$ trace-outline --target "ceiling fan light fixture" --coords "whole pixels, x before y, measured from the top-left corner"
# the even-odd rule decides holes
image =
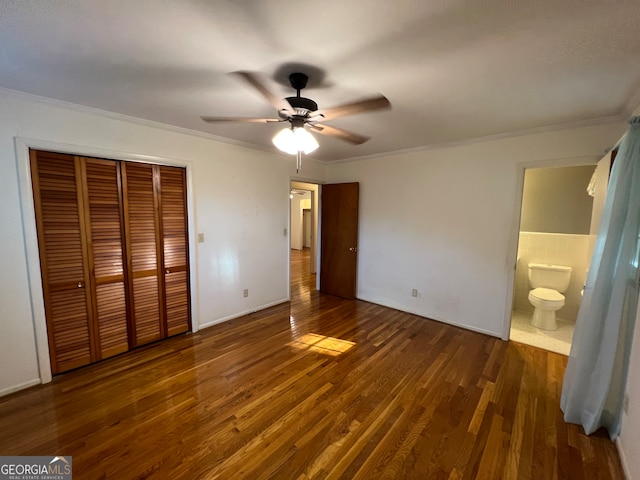
[[[319,146],[317,140],[303,127],[296,127],[292,128],[285,128],[273,137],[272,142],[278,149],[288,154],[295,155],[299,152],[302,152],[306,155],[316,150]]]

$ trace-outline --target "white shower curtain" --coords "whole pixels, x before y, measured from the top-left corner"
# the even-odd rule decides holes
[[[613,441],[620,433],[622,410],[638,300],[639,283],[640,229],[640,116],[630,120],[630,127],[621,144],[613,166],[604,209],[583,297],[576,323],[570,355],[565,374],[561,400],[565,421],[582,425],[588,435],[602,427],[606,428]]]

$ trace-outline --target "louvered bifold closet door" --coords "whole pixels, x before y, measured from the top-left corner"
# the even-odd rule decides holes
[[[95,335],[92,317],[91,294],[88,286],[90,282],[86,246],[84,208],[82,201],[81,162],[79,158],[67,155],[31,150],[30,155],[34,198],[46,316],[52,373],[58,373],[91,363],[98,358],[94,342]]]
[[[159,225],[159,208],[157,196],[157,172],[153,165],[129,162],[121,162],[124,199],[126,241],[130,286],[132,334],[132,345],[137,346],[166,337],[166,329],[164,319],[164,309],[160,306],[164,304],[162,279],[159,274],[163,266],[161,262],[162,255]]]
[[[91,289],[94,295],[94,316],[97,320],[97,335],[96,343],[101,358],[106,358],[129,350],[128,336],[126,286],[124,263],[124,232],[122,226],[121,186],[119,161],[85,158],[83,162],[83,171],[86,188],[85,198],[87,222],[90,228],[87,233],[89,244],[89,264],[92,275]]]
[[[164,261],[165,299],[167,330],[169,336],[189,331],[190,327],[189,286],[189,272],[188,239],[186,197],[186,177],[184,168],[160,166],[160,190]]]

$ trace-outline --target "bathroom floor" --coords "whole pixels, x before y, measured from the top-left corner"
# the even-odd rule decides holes
[[[510,340],[537,347],[565,355],[569,355],[574,328],[574,324],[557,317],[558,329],[555,331],[548,331],[536,328],[529,323],[532,313],[523,311],[513,310],[511,320]]]

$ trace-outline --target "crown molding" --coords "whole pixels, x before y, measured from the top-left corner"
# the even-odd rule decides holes
[[[396,156],[426,151],[466,146],[470,145],[531,135],[584,127],[602,125],[614,123],[624,122],[627,118],[623,113],[618,114],[558,124],[549,125],[485,136],[477,137],[456,141],[430,144],[406,149],[402,149],[350,158],[341,159],[329,162],[330,165],[354,162],[368,160],[383,157]]]
[[[429,144],[420,146],[334,160],[321,159],[305,156],[305,161],[310,161],[325,167],[332,165],[368,160],[382,157],[395,156],[433,150],[457,147],[536,134],[589,126],[593,126],[626,121],[631,116],[640,114],[640,89],[632,96],[623,110],[617,114],[570,122],[537,127],[449,142]],[[113,112],[65,101],[0,87],[0,95],[7,97],[29,102],[38,103],[75,112],[89,114],[112,120],[116,120],[147,127],[209,140],[274,155],[279,154],[268,148],[195,130]]]
[[[269,148],[208,133],[141,118],[100,109],[88,106],[14,90],[0,87],[0,95],[6,97],[17,100],[46,105],[65,110],[92,115],[111,120],[115,120],[137,125],[204,139],[238,147],[261,152],[276,156],[280,153]],[[310,161],[323,166],[329,165],[326,161],[311,157],[305,156],[305,161]]]
[[[169,132],[202,138],[253,150],[257,150],[272,154],[277,154],[276,152],[264,147],[208,133],[155,121],[132,116],[65,101],[0,87],[0,95],[18,100],[42,104],[62,109],[79,113],[89,114],[111,120],[116,120],[156,129],[164,130]]]

